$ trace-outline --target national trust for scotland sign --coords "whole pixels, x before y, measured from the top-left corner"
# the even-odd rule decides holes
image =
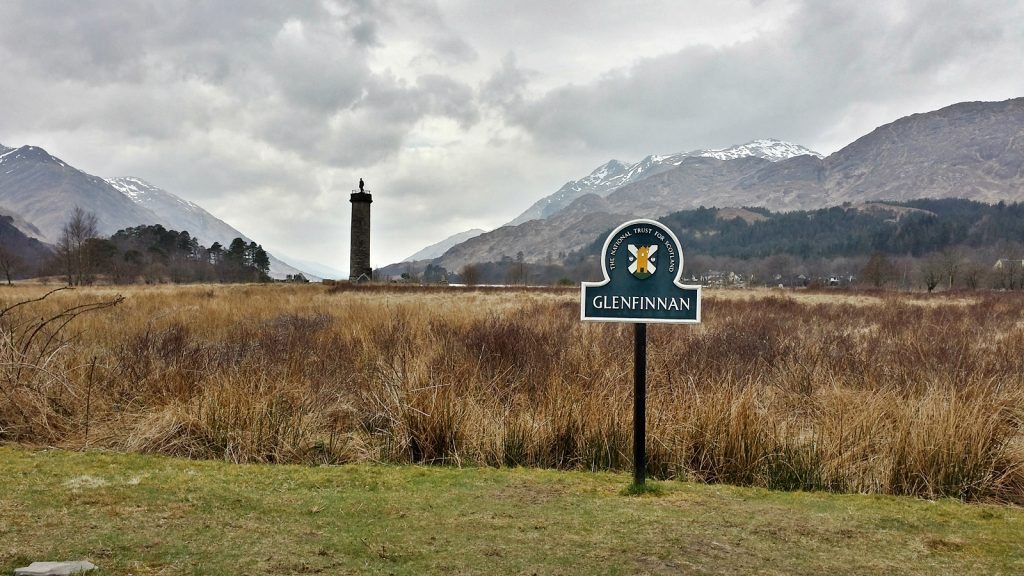
[[[682,248],[673,232],[655,220],[639,219],[624,223],[609,234],[601,253],[604,278],[603,282],[583,282],[581,288],[581,319],[591,321],[650,323],[699,323],[701,316],[701,286],[681,284],[683,261]]]

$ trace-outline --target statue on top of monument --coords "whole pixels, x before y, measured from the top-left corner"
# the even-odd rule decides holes
[[[359,189],[360,193],[363,193],[364,191],[364,182],[362,178],[360,178],[359,181]]]

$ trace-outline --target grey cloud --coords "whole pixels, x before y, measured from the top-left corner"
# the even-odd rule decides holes
[[[449,33],[447,34],[436,36],[430,40],[431,52],[440,63],[449,65],[466,63],[475,61],[479,56],[476,50],[462,38]]]
[[[812,143],[820,134],[863,102],[904,104],[946,90],[954,100],[970,87],[972,69],[997,61],[1010,63],[1024,55],[1024,36],[1007,43],[1006,36],[1022,29],[1022,8],[1008,1],[979,12],[978,7],[944,2],[940,18],[928,17],[934,3],[907,3],[883,5],[807,2],[775,33],[721,48],[696,47],[647,59],[609,73],[593,83],[558,87],[533,100],[521,101],[514,97],[522,81],[508,62],[482,87],[482,99],[503,104],[509,122],[527,129],[541,145],[606,152],[607,156],[633,157],[639,154],[739,143],[755,137],[771,136]],[[963,70],[962,86],[946,86],[942,71],[957,65]]]
[[[272,36],[274,30],[288,17],[316,20],[321,11],[317,3],[311,0],[285,3],[266,1],[180,2],[139,1],[114,3],[98,0],[39,2],[16,0],[0,6],[0,46],[9,53],[34,64],[37,73],[98,83],[114,81],[139,81],[145,78],[154,56],[158,56],[161,63],[185,70],[191,69],[197,57],[207,54],[249,54],[255,44]]]
[[[436,1],[432,0],[402,0],[392,3],[398,7],[390,16],[394,19],[403,19],[404,28],[421,37],[424,52],[413,60],[432,60],[445,65],[457,65],[475,61],[479,56],[475,48],[459,35],[452,30]]]
[[[482,85],[480,91],[480,97],[483,102],[492,105],[507,108],[511,108],[521,104],[523,97],[523,93],[527,86],[531,77],[536,75],[519,67],[514,52],[509,52],[502,60],[500,68],[491,75]]]
[[[609,156],[631,157],[652,152],[669,152],[721,142],[729,144],[751,137],[750,133],[771,109],[790,122],[795,120],[787,112],[807,104],[812,95],[800,93],[793,81],[795,71],[787,58],[771,45],[759,44],[724,51],[706,48],[691,48],[672,55],[645,60],[628,69],[615,72],[590,85],[567,86],[551,91],[538,100],[515,104],[508,109],[509,118],[527,128],[541,142],[554,146],[606,150]]]
[[[279,90],[291,103],[324,112],[352,106],[362,96],[363,88],[371,74],[366,62],[366,55],[360,50],[346,50],[348,41],[337,33],[295,24],[292,31],[283,28],[275,40],[269,66],[265,73],[271,77]]]
[[[443,76],[422,76],[412,86],[384,72],[374,73],[368,64],[372,48],[379,43],[380,25],[416,17],[443,24],[429,35],[446,60],[464,60],[476,54],[442,23],[436,6],[417,2],[398,3],[358,0],[285,2],[251,1],[166,3],[157,0],[117,3],[89,0],[54,4],[20,1],[0,4],[0,92],[5,93],[8,114],[0,120],[0,129],[48,131],[98,130],[120,132],[129,138],[156,141],[178,138],[191,131],[228,132],[241,139],[263,139],[272,147],[335,166],[363,165],[393,156],[420,119],[432,116],[449,117],[467,129],[479,120],[472,88]]]
[[[36,2],[6,2],[0,5],[0,53],[5,58],[17,58],[30,62],[36,74],[52,77],[79,78],[91,75],[108,79],[126,78],[139,79],[143,74],[143,68],[138,57],[129,47],[143,33],[133,25],[133,19],[140,15],[129,10],[110,15],[88,10],[84,3],[67,1],[53,3],[50,10],[39,10]],[[151,13],[147,10],[143,20],[151,20]],[[116,30],[123,30],[122,35],[112,34]]]
[[[336,167],[369,165],[383,160],[395,154],[417,122],[426,117],[444,117],[452,119],[465,129],[477,123],[479,117],[472,88],[443,76],[429,75],[420,77],[415,85],[408,85],[392,77],[384,75],[368,77],[361,97],[348,108],[337,111],[326,121],[322,115],[300,108],[268,108],[260,117],[259,136],[280,149],[287,150]]]
[[[446,117],[455,120],[464,128],[469,128],[479,120],[479,115],[473,91],[468,85],[440,75],[425,75],[418,78],[416,92],[420,105],[421,114]]]
[[[351,32],[353,39],[360,44],[367,46],[372,46],[378,44],[378,38],[377,27],[375,23],[363,21],[357,24],[352,27]]]

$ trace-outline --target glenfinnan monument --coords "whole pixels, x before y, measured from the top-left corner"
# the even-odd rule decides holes
[[[359,179],[359,190],[353,190],[350,199],[352,206],[351,233],[350,274],[349,282],[367,282],[372,280],[372,268],[370,264],[370,206],[372,202],[372,196],[369,191],[364,189],[364,181]]]

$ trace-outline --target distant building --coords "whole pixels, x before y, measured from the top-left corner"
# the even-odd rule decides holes
[[[993,270],[1002,270],[1005,268],[1021,269],[1024,268],[1024,259],[1015,259],[999,258],[993,266]]]
[[[732,287],[741,288],[746,287],[750,284],[751,277],[738,274],[731,271],[717,271],[713,270],[700,277],[699,282],[702,286],[709,287]]]

